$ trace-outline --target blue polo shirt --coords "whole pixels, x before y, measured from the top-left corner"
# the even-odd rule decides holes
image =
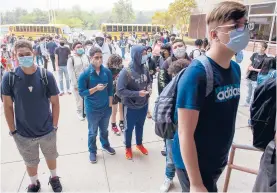
[[[114,95],[113,94],[113,85],[112,74],[110,70],[102,65],[101,64],[99,76],[98,74],[97,74],[93,65],[89,65],[89,66],[84,72],[80,74],[78,81],[78,88],[80,96],[84,97],[85,101],[85,111],[87,112],[102,111],[107,108],[109,107],[109,97]],[[97,91],[91,95],[90,96],[89,89],[96,87],[99,84],[108,84],[105,89],[101,91]]]
[[[197,60],[193,60],[178,82],[177,96],[176,103],[177,108],[182,108],[199,111],[199,117],[194,136],[197,151],[200,170],[213,171],[225,166],[227,164],[228,154],[234,137],[236,117],[240,95],[240,84],[241,74],[239,65],[232,60],[228,69],[224,69],[210,58],[208,58],[211,63],[213,70],[214,82],[213,91],[209,96],[205,97],[206,89],[206,72],[203,65]],[[181,156],[178,132],[175,133],[173,145],[173,157],[176,167],[182,169],[186,169]]]

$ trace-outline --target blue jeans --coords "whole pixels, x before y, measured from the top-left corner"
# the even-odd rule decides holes
[[[251,104],[252,104],[254,96],[254,92],[257,86],[257,81],[254,81],[247,79],[248,95],[247,93],[246,103]]]
[[[175,166],[173,160],[172,152],[173,140],[171,139],[166,139],[166,167],[165,174],[168,179],[173,180],[173,179],[175,175],[175,169],[176,171]]]
[[[90,112],[86,112],[86,114],[88,122],[88,148],[90,153],[97,153],[96,139],[98,132],[98,127],[99,129],[100,137],[100,141],[102,145],[103,148],[106,148],[110,146],[110,144],[108,138],[108,129],[109,121],[112,111],[112,110],[109,106],[108,108],[103,110],[104,111]]]
[[[148,109],[148,105],[145,106],[139,109],[131,109],[126,106],[124,106],[124,124],[125,130],[124,134],[125,138],[125,142],[126,148],[131,148],[131,147],[132,134],[135,127],[136,140],[136,144],[141,146],[142,142],[143,130],[144,124],[146,117]]]
[[[121,48],[122,56],[123,59],[125,59],[125,47],[123,48]]]
[[[63,92],[64,92],[63,79],[63,74],[65,77],[66,81],[67,91],[70,91],[70,85],[69,76],[67,68],[67,66],[59,66],[58,75],[59,75],[59,79],[60,91]]]

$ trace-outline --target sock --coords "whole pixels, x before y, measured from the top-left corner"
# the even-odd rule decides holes
[[[121,124],[124,124],[124,121],[122,120],[121,119],[119,123]]]
[[[31,184],[37,185],[38,175],[34,175],[36,176],[30,176]]]
[[[112,127],[116,127],[116,123],[111,123],[112,125]]]
[[[51,179],[52,178],[57,176],[56,171],[56,169],[52,170],[50,170],[51,175]]]

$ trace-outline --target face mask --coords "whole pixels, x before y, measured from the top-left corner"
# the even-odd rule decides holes
[[[235,53],[237,53],[244,49],[248,44],[250,37],[249,29],[247,28],[245,28],[244,31],[238,31],[238,29],[232,30],[229,35],[230,37],[230,41],[226,44],[224,44],[224,45]]]
[[[61,41],[60,45],[63,46],[66,44],[62,42]]]
[[[148,58],[152,57],[152,53],[149,53],[147,54]]]
[[[110,68],[111,73],[114,75],[115,75],[119,74],[120,70],[119,68]]]
[[[178,47],[177,49],[173,50],[173,53],[176,58],[181,58],[185,57],[186,53],[186,49],[183,45],[183,47]]]
[[[141,60],[141,64],[145,64],[147,60],[148,56],[147,58],[147,55],[143,55]]]
[[[76,53],[79,55],[85,54],[84,53],[84,49],[82,48],[78,48],[80,49],[77,49]]]
[[[18,58],[19,64],[19,66],[28,68],[32,66],[33,64],[33,56],[22,56],[24,57],[20,57]]]
[[[3,48],[3,51],[6,51],[7,49],[8,48]]]
[[[104,42],[104,38],[96,38],[96,42],[101,48],[103,46]]]

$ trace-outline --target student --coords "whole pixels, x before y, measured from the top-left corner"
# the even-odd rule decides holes
[[[241,74],[239,65],[230,59],[234,56],[234,54],[244,49],[248,44],[250,37],[246,16],[247,11],[246,6],[240,3],[231,1],[225,1],[219,4],[207,15],[207,22],[209,38],[211,41],[211,49],[206,53],[207,57],[201,55],[203,63],[194,59],[187,69],[182,75],[178,83],[176,106],[176,122],[178,119],[178,131],[175,133],[173,145],[173,157],[175,164],[176,170],[183,192],[217,192],[217,182],[227,163],[229,151],[232,143],[235,130],[235,123],[240,95],[240,84]],[[207,79],[207,73],[212,73],[213,79]]]
[[[108,127],[110,118],[112,111],[112,105],[113,95],[112,91],[113,87],[112,76],[110,70],[103,66],[103,59],[102,52],[98,47],[93,47],[90,51],[90,56],[91,64],[84,72],[80,74],[78,81],[78,88],[80,96],[84,97],[85,103],[85,110],[88,122],[88,148],[90,153],[89,158],[91,163],[97,163],[97,152],[96,139],[99,127],[100,141],[102,145],[103,150],[107,152],[108,154],[113,155],[115,154],[115,150],[111,147],[108,138]]]
[[[266,58],[265,58],[262,64],[261,70],[258,74],[257,81],[257,85],[259,85],[271,77],[276,77],[276,57],[268,57]]]
[[[54,40],[53,41],[53,37],[49,37],[49,41],[46,45],[46,47],[48,51],[48,52],[50,55],[51,63],[52,61],[53,70],[56,71],[55,64],[55,53],[54,53],[56,48],[58,47]]]
[[[7,123],[10,131],[9,133],[13,138],[22,157],[25,163],[27,171],[31,181],[31,183],[28,187],[28,192],[38,192],[41,187],[37,172],[38,170],[38,165],[40,161],[39,150],[40,149],[44,156],[51,174],[49,182],[54,192],[62,192],[62,186],[56,171],[56,160],[58,156],[57,147],[57,136],[59,116],[60,109],[58,96],[59,92],[53,74],[45,69],[41,69],[34,64],[34,55],[31,42],[24,40],[18,40],[13,47],[20,67],[16,68],[14,74],[8,72],[3,76],[2,88],[4,111]]]
[[[88,56],[89,56],[89,52],[90,50],[93,46],[93,42],[90,40],[86,40],[85,45],[84,43],[85,48],[84,46],[85,50],[85,54]]]
[[[117,82],[119,74],[123,67],[122,63],[122,59],[119,55],[115,54],[112,54],[108,60],[108,61],[107,65],[109,70],[111,71],[113,79],[113,102],[112,111],[111,122],[112,130],[115,134],[119,136],[120,134],[120,132],[116,124],[116,117],[118,109],[119,109],[119,118],[120,116],[119,126],[122,132],[124,129],[123,107],[122,105],[120,97],[116,94],[116,90]]]
[[[260,42],[258,45],[257,52],[252,55],[250,59],[251,61],[251,63],[248,68],[247,83],[248,91],[246,99],[244,106],[249,107],[253,100],[253,98],[254,92],[257,86],[257,76],[261,69],[263,61],[267,56],[265,53],[266,50],[268,46],[266,42]]]
[[[192,51],[189,56],[190,56],[191,59],[193,59],[201,55],[203,55],[203,53],[202,49],[203,43],[202,39],[197,39],[195,42],[195,46],[196,48],[192,50]]]

